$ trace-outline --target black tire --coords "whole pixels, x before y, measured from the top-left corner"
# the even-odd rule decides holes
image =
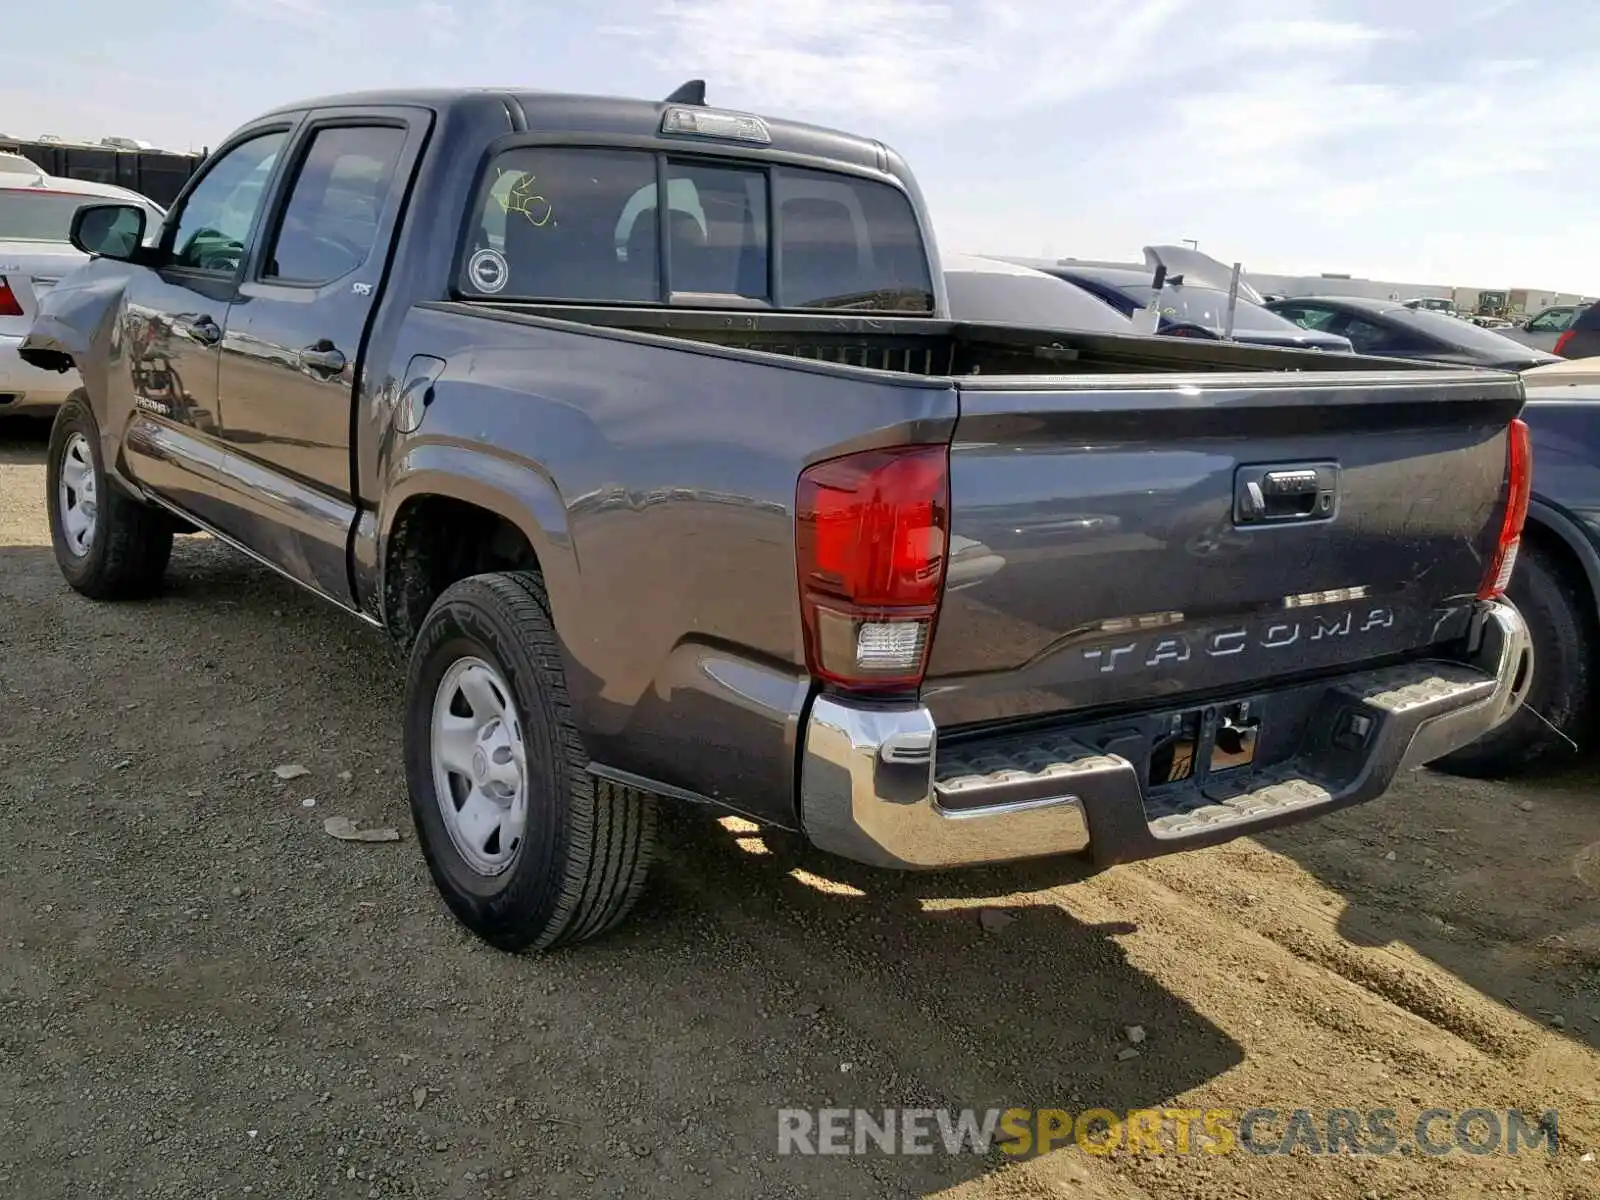
[[[1528,623],[1533,650],[1526,702],[1510,719],[1478,741],[1430,764],[1434,769],[1462,776],[1490,778],[1514,774],[1589,752],[1595,675],[1595,620],[1593,598],[1549,552],[1525,541],[1507,595]]]
[[[46,500],[54,554],[62,575],[77,592],[97,600],[143,599],[159,591],[171,554],[175,526],[165,513],[126,494],[110,481],[103,466],[99,427],[82,393],[76,393],[65,401],[53,420],[48,446]],[[95,512],[94,529],[81,551],[73,542],[64,522],[61,483],[64,457],[80,437],[87,445],[93,476]]]
[[[654,853],[657,823],[656,797],[597,778],[588,772],[589,759],[572,718],[557,641],[542,577],[531,572],[475,575],[452,586],[439,597],[424,620],[411,650],[406,696],[405,759],[414,824],[432,877],[456,919],[486,942],[506,951],[540,951],[593,938],[613,928],[633,909],[642,893]],[[435,778],[432,727],[435,698],[448,672],[465,658],[479,658],[504,680],[520,728],[528,811],[523,835],[499,874],[486,874],[470,865],[446,826]]]

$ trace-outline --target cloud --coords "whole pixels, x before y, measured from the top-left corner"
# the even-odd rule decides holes
[[[1060,5],[983,0],[959,4],[901,0],[789,0],[757,4],[747,0],[668,0],[648,21],[609,26],[609,32],[658,46],[651,56],[657,67],[680,74],[703,73],[729,101],[773,112],[848,115],[860,127],[875,121],[925,121],[964,111],[976,117],[1033,107],[1139,79],[1158,67],[1146,53],[1176,15],[1195,6],[1195,0],[1080,0]]]
[[[1398,31],[1386,31],[1356,22],[1291,18],[1274,18],[1261,20],[1248,20],[1224,29],[1221,39],[1225,44],[1247,51],[1317,51],[1361,46],[1374,42],[1408,36]]]
[[[449,4],[434,0],[422,0],[414,7],[413,16],[424,37],[433,45],[438,47],[454,45],[459,39],[461,21],[459,13]]]
[[[1587,166],[1600,142],[1582,28],[1567,28],[1567,46],[1551,44],[1514,0],[1420,1],[1393,12],[1351,0],[1081,0],[853,1],[667,0],[625,27],[659,70],[708,78],[712,102],[801,117],[908,142],[942,238],[955,231],[959,249],[1038,253],[1042,242],[1075,254],[1137,256],[1139,246],[1162,237],[1206,236],[1265,270],[1343,269],[1347,260],[1407,271],[1448,269],[1453,277],[1499,273],[1543,286],[1600,286],[1600,254],[1580,249],[1600,192],[1600,168]],[[1523,228],[1523,212],[1540,213],[1541,226]]]
[[[329,21],[333,14],[329,6],[321,0],[229,0],[229,8],[240,15],[254,18],[273,23],[310,28],[314,28]]]

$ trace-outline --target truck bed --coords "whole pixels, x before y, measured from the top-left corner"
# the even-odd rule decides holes
[[[1013,376],[1217,372],[1395,372],[1395,360],[1187,339],[1030,329],[919,318],[638,308],[558,306],[474,301],[429,306],[532,321],[584,325],[614,332],[681,339],[734,350],[756,351],[819,363],[925,377]]]

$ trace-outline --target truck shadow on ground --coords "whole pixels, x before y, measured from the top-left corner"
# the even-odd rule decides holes
[[[801,848],[787,835],[764,834],[749,823],[683,807],[666,812],[661,879],[638,920],[656,929],[674,920],[681,906],[710,911],[814,992],[822,992],[849,1022],[871,1032],[878,1053],[909,1073],[879,1104],[906,1105],[925,1095],[954,1106],[1103,1107],[1115,1110],[1156,1106],[1237,1066],[1244,1057],[1240,1043],[1133,963],[1119,940],[1140,932],[1137,922],[1108,911],[1100,921],[1067,912],[1047,890],[1084,878],[1090,870],[1073,859],[1042,860],[1000,868],[934,873],[885,872]],[[1127,1032],[1133,1025],[1147,1038],[1135,1051]]]
[[[1600,1050],[1600,817],[1597,813],[1595,766],[1576,762],[1561,769],[1515,780],[1485,782],[1421,770],[1378,800],[1301,827],[1262,836],[1261,845],[1297,863],[1345,901],[1334,929],[1367,963],[1349,959],[1354,981],[1381,993],[1403,990],[1394,972],[1418,974],[1405,955],[1387,956],[1389,948],[1408,951],[1436,965],[1474,993],[1460,997],[1491,1015],[1495,1006],[1505,1006],[1530,1021]],[[1455,1006],[1453,998],[1442,993],[1426,1001],[1400,994],[1385,996],[1431,1020]]]

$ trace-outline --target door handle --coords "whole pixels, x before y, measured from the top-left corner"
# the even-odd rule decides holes
[[[336,374],[342,371],[348,363],[344,354],[336,348],[325,342],[320,342],[313,346],[300,350],[299,357],[301,364],[312,371],[329,374]]]
[[[198,343],[209,346],[215,345],[221,341],[223,331],[210,315],[201,315],[190,318],[175,318],[172,325],[185,336]]]
[[[1323,462],[1264,467],[1240,467],[1235,475],[1234,524],[1240,526],[1334,519],[1338,505],[1339,469],[1337,463]]]

